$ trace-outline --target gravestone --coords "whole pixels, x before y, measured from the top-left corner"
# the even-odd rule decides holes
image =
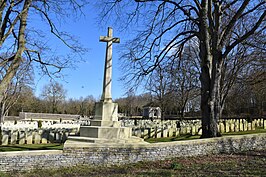
[[[194,125],[192,125],[192,128],[191,135],[196,135],[196,126]]]
[[[175,128],[175,131],[174,136],[180,136],[180,134],[181,128]]]
[[[163,136],[164,138],[168,137],[168,129],[164,129],[163,132]]]
[[[223,133],[221,134],[225,133],[225,129],[224,124],[225,123],[221,122],[219,124],[220,129],[220,133]]]
[[[248,123],[248,130],[252,130],[252,123]]]
[[[239,130],[239,120],[235,120],[235,132],[238,132]]]
[[[234,120],[231,119],[230,124],[230,132],[235,132],[235,124]]]
[[[248,129],[248,123],[245,119],[243,125],[244,123],[244,131],[247,131]]]
[[[240,131],[244,131],[244,128],[243,119],[240,119],[239,125],[239,129]]]
[[[156,128],[156,138],[161,138],[162,136],[162,129]]]
[[[150,128],[150,136],[151,138],[155,138],[155,128]]]
[[[48,142],[49,137],[48,139],[49,136],[49,131],[46,129],[42,131],[41,138],[42,144],[47,144]]]
[[[41,137],[42,131],[35,130],[33,133],[34,140],[34,144],[40,144],[41,142]]]
[[[26,133],[26,138],[27,144],[32,144],[33,142],[33,138],[31,129],[30,131],[29,129]]]
[[[256,121],[254,121],[256,120],[252,121],[251,125],[252,123],[251,127],[252,125],[252,130],[255,130],[256,126]]]
[[[173,137],[174,135],[174,128],[171,127],[169,130],[169,137]]]
[[[11,144],[16,144],[18,135],[18,131],[16,130],[15,130],[11,132]]]
[[[26,132],[24,131],[20,131],[19,134],[19,144],[25,144]]]
[[[9,131],[2,131],[2,144],[0,145],[8,145],[8,143]]]
[[[145,139],[149,138],[149,129],[145,128],[147,129],[144,129],[143,136],[144,140]]]
[[[225,127],[225,132],[227,133],[230,131],[230,127],[229,129],[230,124],[228,120],[226,120]]]
[[[77,146],[79,142],[94,143],[144,143],[143,139],[136,137],[132,137],[132,129],[129,127],[122,127],[120,121],[118,121],[118,104],[112,101],[111,91],[112,75],[112,43],[119,43],[121,39],[113,37],[113,30],[109,26],[107,36],[101,36],[100,39],[101,42],[107,42],[106,49],[106,54],[104,72],[103,85],[102,96],[100,102],[97,102],[96,105],[95,114],[90,126],[80,126],[80,137],[69,137],[64,146],[70,146],[76,144]]]

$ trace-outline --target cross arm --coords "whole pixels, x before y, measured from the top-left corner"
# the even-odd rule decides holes
[[[120,38],[114,38],[106,36],[100,36],[100,40],[99,41],[103,42],[107,42],[120,43]]]

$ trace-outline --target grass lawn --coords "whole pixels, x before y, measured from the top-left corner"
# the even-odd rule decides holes
[[[63,144],[30,144],[20,145],[16,144],[18,145],[12,145],[2,146],[1,144],[0,148],[0,152],[15,151],[20,151],[37,150],[62,150],[63,148]]]
[[[185,135],[183,135],[175,137],[159,138],[149,138],[144,140],[147,142],[152,143],[165,142],[176,141],[191,140],[196,139],[200,139],[200,136],[198,135],[193,135],[193,136],[189,134]],[[266,129],[260,128],[256,128],[256,130],[245,131],[237,132],[224,133],[222,136],[241,135],[252,134],[262,133],[266,133]]]
[[[153,176],[151,177],[161,176],[165,177],[172,176],[217,176],[221,177],[228,176],[266,176],[266,149],[259,151],[252,151],[234,154],[227,154],[191,157],[175,158],[167,160],[158,161],[152,162],[139,162],[134,164],[126,165],[105,167],[101,166],[97,167],[85,166],[80,166],[65,168],[54,170],[36,170],[31,172],[19,173],[9,173],[5,174],[0,172],[0,176],[7,177],[43,177],[52,176],[61,177],[94,176],[103,176],[107,177],[112,176],[122,177],[126,176],[130,177],[139,176]]]

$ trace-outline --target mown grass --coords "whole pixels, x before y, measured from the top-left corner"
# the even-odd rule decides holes
[[[200,137],[199,135],[195,135],[185,134],[187,135],[182,135],[175,137],[158,138],[149,138],[144,140],[147,142],[152,143],[165,142],[178,141],[182,141],[191,140],[200,139]],[[239,135],[256,134],[259,133],[266,133],[266,129],[264,129],[260,127],[259,127],[255,129],[257,130],[244,131],[224,133],[223,132],[222,136],[226,136]]]
[[[6,146],[1,145],[0,148],[0,152],[15,151],[21,151],[38,150],[62,150],[63,148],[63,144],[28,144],[24,145],[4,145]]]
[[[103,176],[107,177],[112,176],[126,176],[130,177],[137,176],[154,176],[152,177],[161,176],[217,176],[221,177],[228,176],[266,176],[266,150],[262,150],[260,151],[252,151],[235,154],[227,154],[191,157],[175,158],[164,160],[152,162],[140,162],[133,164],[117,166],[108,166],[110,167],[102,166],[95,167],[87,166],[80,166],[64,168],[55,169],[53,170],[37,169],[33,171],[20,173],[2,173],[3,176],[7,177],[11,176],[20,177],[43,177],[52,176],[61,177],[65,177],[90,176]]]

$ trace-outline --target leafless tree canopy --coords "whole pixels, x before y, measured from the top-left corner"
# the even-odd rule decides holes
[[[45,74],[54,77],[60,76],[60,71],[64,68],[72,66],[73,59],[78,60],[81,58],[81,54],[86,50],[78,43],[77,39],[66,32],[59,29],[60,23],[64,23],[68,19],[79,16],[82,12],[82,7],[87,3],[86,0],[77,1],[73,0],[66,1],[62,0],[52,1],[54,0],[0,0],[0,68],[1,72],[0,81],[0,103],[2,100],[5,92],[15,76],[17,72],[22,70],[22,66],[30,66],[35,69],[38,68],[40,74]],[[49,41],[52,35],[68,48],[69,54],[63,55],[58,51],[55,50],[56,46]]]
[[[235,80],[235,76],[225,80],[228,76],[236,75],[247,65],[256,58],[262,57],[261,53],[265,53],[265,30],[266,2],[263,0],[226,0],[222,1],[216,0],[139,0],[132,1],[120,0],[111,1],[109,0],[101,0],[103,19],[108,19],[116,16],[115,22],[122,22],[122,27],[129,27],[133,26],[137,30],[135,34],[135,38],[128,42],[123,57],[126,61],[126,71],[125,80],[141,81],[143,77],[149,75],[163,62],[172,57],[176,59],[176,62],[181,59],[185,49],[189,42],[193,41],[198,48],[198,55],[200,60],[201,102],[203,137],[209,137],[218,136],[217,122],[222,111],[225,99],[229,89]]]

